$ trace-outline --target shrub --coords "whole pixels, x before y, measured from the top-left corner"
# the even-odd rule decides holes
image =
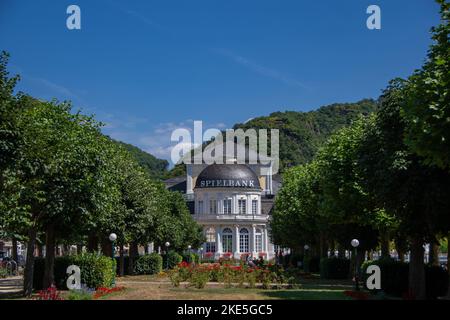
[[[365,284],[368,276],[366,272],[368,265],[379,265],[381,272],[381,287],[384,292],[396,296],[404,296],[408,291],[408,283],[409,267],[408,263],[397,261],[389,258],[387,259],[382,259],[374,261],[367,261],[361,266],[363,280]],[[435,266],[425,266],[426,289],[427,299],[434,299],[437,297],[446,295],[448,287],[448,274],[443,268]]]
[[[301,262],[301,264],[303,264],[304,256],[303,254],[292,254],[290,257],[290,264],[295,267],[297,267],[299,266],[299,262]]]
[[[5,278],[7,277],[8,273],[7,269],[4,267],[0,266],[0,279]]]
[[[92,300],[93,296],[93,293],[88,291],[80,290],[70,290],[70,292],[67,296],[67,300]]]
[[[114,278],[115,262],[110,258],[92,253],[84,253],[81,255],[55,257],[54,274],[54,281],[57,288],[62,289],[66,289],[66,284],[67,276],[66,271],[68,266],[73,264],[80,267],[81,275],[81,283],[91,288],[96,288],[100,286],[111,286]],[[34,268],[33,285],[34,289],[38,290],[42,289],[45,264],[45,258],[35,258]]]
[[[68,266],[74,264],[73,262],[74,256],[63,256],[59,257],[55,257],[54,268],[54,280],[56,288],[60,289],[67,289],[66,284],[67,276],[66,271]],[[34,263],[33,288],[36,290],[40,290],[44,289],[43,286],[43,280],[45,268],[45,258],[36,257]]]
[[[175,268],[171,270],[168,272],[168,276],[171,282],[171,284],[175,287],[179,287],[182,280],[182,274],[179,269],[179,267],[175,267]]]
[[[438,297],[445,296],[448,290],[449,279],[447,271],[443,268],[438,266],[426,266],[426,287],[427,297],[431,299]]]
[[[401,296],[403,294],[408,291],[408,264],[403,262],[397,261],[388,257],[387,259],[383,259],[364,262],[361,267],[363,283],[365,284],[368,276],[370,276],[366,272],[368,266],[373,265],[379,265],[381,272],[381,285],[382,289],[385,293],[397,296]]]
[[[147,275],[157,274],[161,272],[162,270],[162,263],[163,263],[161,255],[160,255],[156,253],[153,253],[149,254],[143,255],[138,258],[135,263],[135,268],[134,272],[137,274],[149,274]]]
[[[164,255],[164,267],[167,267],[167,265],[169,269],[172,269],[180,263],[181,263],[183,259],[181,255],[174,251],[169,251],[168,254]]]
[[[321,278],[326,279],[344,279],[348,278],[350,266],[350,260],[343,258],[333,257],[325,258],[321,259],[320,264],[320,274]]]
[[[115,264],[115,260],[111,259],[111,258],[93,253],[84,253],[80,255],[73,256],[73,264],[79,266],[81,271],[81,282],[90,288],[107,287],[111,287],[115,276],[116,265]]]
[[[312,257],[309,262],[309,272],[313,273],[317,273],[320,272],[320,257]]]
[[[250,269],[248,269],[246,275],[246,280],[248,283],[250,288],[254,288],[256,285],[257,278],[257,274],[256,270]]]
[[[194,253],[186,254],[185,253],[182,257],[182,261],[189,263],[196,263],[196,264],[200,262],[200,258],[198,254]]]
[[[196,287],[194,288],[200,289],[204,288],[209,280],[210,275],[208,270],[204,268],[194,268],[190,278],[190,285]]]

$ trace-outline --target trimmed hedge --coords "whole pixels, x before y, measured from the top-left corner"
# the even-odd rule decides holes
[[[81,283],[90,288],[107,287],[111,287],[114,276],[115,261],[110,258],[92,253],[85,253],[81,255],[55,257],[54,276],[55,286],[59,289],[67,289],[66,285],[67,277],[66,270],[68,266],[73,264],[80,267],[81,275]],[[43,280],[45,264],[45,258],[35,258],[33,282],[33,287],[35,290],[39,290],[43,289]]]
[[[67,275],[66,273],[67,267],[73,264],[73,256],[62,256],[60,257],[55,257],[54,268],[54,276],[55,286],[59,289],[67,289],[66,285]],[[34,261],[33,289],[40,290],[44,289],[43,286],[43,282],[45,267],[45,258],[40,257],[36,257]]]
[[[115,276],[116,264],[115,260],[111,258],[93,253],[84,253],[84,254],[72,256],[74,257],[73,264],[79,266],[81,270],[81,282],[90,288],[107,287],[111,287]]]
[[[136,261],[134,270],[136,274],[145,274],[149,275],[156,274],[160,273],[162,270],[162,265],[163,261],[162,256],[156,253],[152,253],[150,254],[146,254],[139,257]]]
[[[389,258],[387,259],[383,259],[372,261],[367,261],[361,266],[362,273],[362,277],[365,283],[368,276],[366,272],[368,265],[379,265],[381,272],[381,287],[384,292],[396,296],[401,296],[407,293],[408,291],[409,264],[408,263],[397,261]],[[426,289],[427,299],[434,299],[438,297],[446,295],[448,288],[448,275],[446,270],[440,267],[434,266],[425,266]]]
[[[305,255],[303,259],[303,270],[306,272],[315,273],[320,272],[320,258],[318,257],[310,257],[309,255]]]
[[[321,278],[326,279],[344,279],[348,278],[350,269],[350,261],[349,259],[334,257],[328,258],[322,258],[320,262],[320,274]]]
[[[198,264],[200,261],[200,256],[198,254],[194,253],[183,254],[182,258],[182,262],[183,261],[190,263],[194,263]]]
[[[174,251],[169,251],[167,255],[166,253],[163,257],[163,267],[166,268],[168,264],[168,268],[170,269],[172,269],[176,266],[183,261],[183,257],[181,255]]]

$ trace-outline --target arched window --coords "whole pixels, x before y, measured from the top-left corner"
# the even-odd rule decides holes
[[[249,251],[249,232],[246,228],[242,228],[240,231],[239,240],[239,248],[241,253],[248,253]]]
[[[206,252],[215,252],[216,250],[216,240],[215,229],[211,227],[206,230]]]
[[[233,239],[232,230],[229,228],[224,228],[222,232],[222,242],[223,252],[226,253],[231,253],[233,250]]]
[[[259,253],[263,251],[262,240],[262,233],[261,229],[257,228],[256,230],[255,228],[255,251]]]

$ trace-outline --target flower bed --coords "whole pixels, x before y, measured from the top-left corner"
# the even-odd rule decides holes
[[[283,268],[270,264],[255,264],[249,265],[241,261],[237,264],[235,260],[224,260],[219,262],[198,264],[192,264],[185,262],[180,263],[172,270],[168,274],[171,281],[172,285],[176,287],[180,286],[181,282],[189,282],[188,286],[192,286],[196,288],[204,288],[208,282],[214,282],[223,283],[225,287],[230,287],[236,283],[240,288],[246,285],[251,288],[255,287],[258,282],[264,288],[268,288],[271,283],[287,283]]]
[[[73,300],[85,300],[98,299],[112,293],[119,292],[125,289],[124,287],[114,287],[110,288],[104,287],[100,287],[95,290],[84,287],[84,288],[77,290],[70,290],[67,294],[63,294],[54,286],[49,287],[49,288],[38,291],[36,296],[32,299],[37,300],[66,300],[64,299]]]
[[[121,287],[117,286],[119,287],[114,287],[110,288],[102,287],[98,288],[94,294],[93,295],[93,299],[98,299],[104,296],[108,295],[112,293],[119,292],[124,290],[124,287]]]

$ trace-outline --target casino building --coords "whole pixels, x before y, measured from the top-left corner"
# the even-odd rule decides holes
[[[224,164],[186,164],[186,176],[165,180],[166,185],[169,190],[182,192],[186,200],[194,219],[203,226],[206,241],[203,245],[203,256],[218,258],[225,256],[234,256],[237,260],[243,255],[249,255],[256,258],[261,257],[268,259],[273,258],[275,254],[273,245],[270,238],[270,231],[269,222],[274,203],[274,197],[281,185],[279,175],[271,175],[272,162],[263,164],[259,161],[255,164],[237,164],[235,159],[225,159]],[[247,154],[252,151],[246,150]]]

